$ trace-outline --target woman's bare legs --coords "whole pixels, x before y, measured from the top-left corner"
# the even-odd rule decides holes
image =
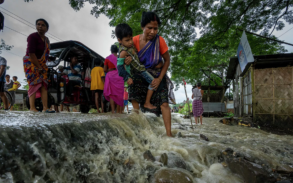
[[[202,116],[201,114],[200,118],[201,126],[202,124]]]
[[[110,102],[112,114],[116,113],[115,112],[115,103],[110,97]]]
[[[33,94],[29,97],[30,109],[30,111],[37,112],[39,111],[35,108],[35,103],[36,93],[35,93]]]
[[[160,106],[161,108],[162,113],[165,126],[166,130],[166,132],[167,136],[172,137],[171,128],[171,114],[170,109],[168,103],[164,103]],[[134,108],[136,112],[137,111],[138,114],[139,107],[139,103],[137,101],[133,100],[131,102],[133,106],[133,110]]]
[[[166,130],[166,132],[167,136],[172,137],[171,128],[171,115],[170,108],[168,104],[169,103],[164,103],[160,106],[161,108],[162,114]]]
[[[195,118],[195,122],[197,125],[198,120],[197,122],[197,117],[193,117]]]
[[[116,113],[121,113],[122,115],[122,111],[123,107],[118,105],[117,104],[117,109]]]
[[[43,105],[43,111],[49,110],[48,109],[48,95],[47,88],[44,86],[42,86],[41,89],[41,98]]]

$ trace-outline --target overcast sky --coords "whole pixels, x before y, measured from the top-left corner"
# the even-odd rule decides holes
[[[47,35],[52,43],[55,42],[59,42],[51,38],[49,34],[52,34],[63,40],[75,40],[81,42],[96,52],[104,57],[108,56],[110,53],[110,47],[116,40],[111,37],[111,33],[114,28],[109,26],[109,20],[106,16],[102,15],[98,18],[96,18],[90,14],[91,9],[91,5],[86,3],[84,8],[77,12],[70,7],[68,0],[35,0],[29,3],[26,3],[22,0],[6,0],[0,7],[4,8],[35,25],[35,19],[44,18],[49,22],[50,27]],[[5,12],[15,17],[15,16],[1,8],[0,10],[5,17],[5,26],[13,29],[21,33],[15,32],[5,27],[4,32],[0,32],[0,39],[5,40],[6,44],[12,45],[15,47],[10,51],[2,51],[1,57],[7,58],[6,59],[10,68],[7,73],[11,75],[17,75],[22,83],[25,78],[23,70],[23,66],[22,57],[25,55],[27,42],[26,41],[28,35],[36,31],[28,26],[10,17]],[[278,37],[284,34],[280,39],[293,44],[293,29],[291,29],[293,25],[288,25],[281,31],[275,31],[274,35]],[[175,91],[176,102],[181,102],[186,99],[183,85],[181,86],[178,91]],[[191,97],[191,85],[187,85],[188,96]],[[289,52],[293,52],[293,46],[285,46]],[[284,33],[290,29],[290,32]]]

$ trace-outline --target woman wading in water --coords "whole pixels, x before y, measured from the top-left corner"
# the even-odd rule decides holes
[[[142,31],[143,29],[143,34],[133,37],[133,43],[136,48],[138,52],[138,56],[140,61],[145,67],[150,74],[155,78],[151,84],[156,90],[153,94],[151,98],[151,104],[157,107],[153,112],[158,115],[162,114],[166,130],[166,135],[172,137],[171,128],[171,114],[169,106],[169,101],[171,103],[175,103],[175,98],[173,92],[172,93],[173,85],[170,80],[167,76],[166,73],[170,64],[170,56],[168,51],[168,47],[165,41],[161,36],[157,35],[159,27],[161,23],[159,17],[153,12],[144,12],[142,16],[141,25]],[[143,109],[144,102],[145,104],[149,84],[142,76],[139,72],[132,68],[131,69],[133,74],[132,76],[133,84],[129,85],[129,99],[133,105],[133,108],[138,111],[140,105]],[[125,64],[128,65],[131,63],[131,57],[127,57],[125,60]],[[158,64],[162,66],[161,68],[158,68]]]
[[[196,87],[192,89],[192,99],[194,99],[192,104],[193,110],[193,114],[195,119],[196,125],[198,121],[197,122],[197,117],[200,117],[200,122],[202,126],[202,115],[204,111],[202,103],[202,97],[204,93],[204,90],[201,90],[201,83],[197,83],[197,86]]]

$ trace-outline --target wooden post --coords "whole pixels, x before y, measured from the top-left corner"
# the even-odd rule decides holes
[[[190,117],[189,116],[190,120],[192,129],[194,130],[191,117],[190,114],[190,107],[187,95],[186,86],[184,82],[184,87],[186,96],[186,100],[188,105],[188,113]]]
[[[256,104],[255,97],[255,83],[254,83],[255,81],[254,74],[255,76],[254,71],[255,73],[254,67],[251,67],[251,79],[252,95],[252,111],[253,121],[254,123],[256,118],[255,115]]]
[[[208,117],[211,117],[209,116],[210,104],[210,82],[211,72],[211,68],[209,68],[209,75],[208,84],[209,82],[208,91],[207,99],[208,105]]]

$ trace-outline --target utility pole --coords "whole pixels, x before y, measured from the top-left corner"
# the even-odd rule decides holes
[[[190,120],[192,129],[194,130],[191,117],[190,114],[190,107],[188,98],[186,88],[186,83],[184,79],[183,78],[185,92],[186,96],[186,98],[188,109],[188,113]]]

